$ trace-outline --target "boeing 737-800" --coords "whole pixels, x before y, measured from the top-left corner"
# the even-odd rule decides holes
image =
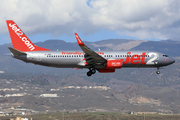
[[[115,69],[120,69],[126,67],[148,68],[152,68],[153,67],[157,68],[157,72],[155,73],[159,74],[160,72],[159,70],[161,67],[169,65],[175,62],[175,60],[165,54],[159,53],[160,52],[140,51],[94,51],[85,45],[77,34],[76,32],[75,35],[78,44],[82,50],[83,51],[53,51],[34,45],[17,25],[14,21],[10,20],[6,20],[9,31],[13,47],[9,47],[9,51],[10,50],[13,58],[19,59],[25,62],[51,67],[66,68],[78,68],[82,69],[85,68],[90,70],[87,72],[87,76],[90,76],[98,71],[101,73],[110,73],[115,72]]]

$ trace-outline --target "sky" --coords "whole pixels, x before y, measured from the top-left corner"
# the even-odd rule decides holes
[[[155,40],[153,41],[170,39],[173,40],[180,41],[180,6],[180,0],[0,0],[0,44],[11,43],[6,23],[6,20],[14,20],[23,31],[30,39],[33,43],[38,42],[42,42],[46,40],[53,39],[59,39],[63,40],[67,42],[77,42],[73,33],[77,32],[82,40],[92,42],[107,39],[123,39],[146,40]]]

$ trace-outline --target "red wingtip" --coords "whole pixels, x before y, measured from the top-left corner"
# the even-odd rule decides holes
[[[80,38],[76,32],[75,35],[75,36],[80,47],[81,46],[85,46],[81,39]]]

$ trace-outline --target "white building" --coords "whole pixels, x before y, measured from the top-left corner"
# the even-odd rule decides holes
[[[56,95],[58,94],[41,94],[40,97],[60,97]]]

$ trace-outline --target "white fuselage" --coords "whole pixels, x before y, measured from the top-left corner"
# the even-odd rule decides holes
[[[26,52],[27,55],[18,56],[14,55],[15,58],[23,60],[23,61],[32,63],[40,65],[52,67],[67,68],[87,68],[91,67],[85,64],[84,53],[81,51],[39,51],[35,51],[33,52]],[[123,66],[121,67],[159,67],[166,66],[173,63],[174,61],[173,59],[161,53],[155,52],[134,51],[99,51],[95,53],[97,53],[101,56],[108,60],[118,60],[123,59]],[[99,65],[94,66],[98,69],[99,68],[103,68],[106,66]]]

